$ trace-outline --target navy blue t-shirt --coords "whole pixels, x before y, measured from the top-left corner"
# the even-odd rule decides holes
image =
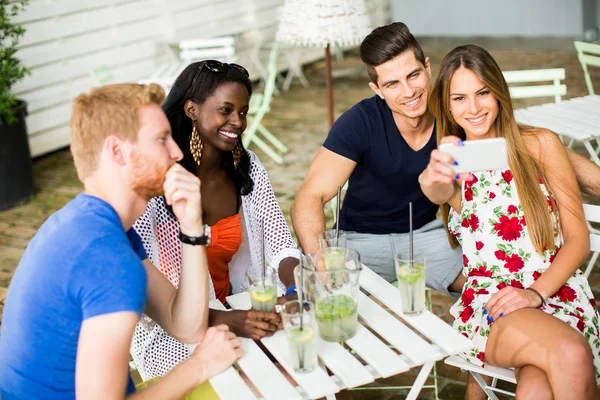
[[[11,282],[5,304],[0,342],[0,393],[3,400],[30,399],[75,399],[75,371],[78,340],[82,323],[86,319],[113,312],[131,311],[141,315],[146,301],[147,276],[141,260],[147,258],[140,238],[132,228],[126,233],[115,210],[103,200],[84,194],[80,194],[45,222],[28,245]],[[135,391],[130,377],[127,392]]]
[[[409,202],[413,202],[413,229],[417,229],[435,219],[438,206],[430,202],[423,193],[418,182],[418,177],[425,169],[430,159],[431,151],[436,148],[435,126],[431,137],[425,146],[416,152],[406,142],[400,133],[393,118],[392,112],[384,100],[377,95],[360,102],[344,113],[334,124],[323,146],[329,150],[358,163],[349,179],[348,188],[340,212],[340,230],[377,234],[404,233],[409,231]]]

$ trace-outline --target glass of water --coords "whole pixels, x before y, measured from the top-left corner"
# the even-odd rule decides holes
[[[298,300],[293,300],[282,305],[280,311],[282,318],[285,332],[289,345],[292,364],[295,372],[310,372],[316,367],[317,363],[316,337],[317,333],[314,315],[311,310],[301,309],[302,305]]]
[[[252,308],[258,311],[262,311],[269,312],[273,310],[277,302],[277,289],[275,272],[270,268],[265,271],[252,269],[248,269],[246,274],[248,285],[248,290],[251,300]]]
[[[345,231],[340,230],[336,240],[336,229],[331,229],[322,232],[318,234],[319,246],[320,248],[339,247],[345,248],[347,240],[347,235]]]
[[[406,314],[418,314],[423,312],[426,308],[425,281],[425,256],[420,254],[414,254],[412,260],[401,253],[396,253],[394,257],[396,273],[400,293],[403,312]]]

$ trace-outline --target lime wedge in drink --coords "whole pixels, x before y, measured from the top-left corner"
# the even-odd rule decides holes
[[[410,266],[410,264],[403,264],[398,269],[397,279],[402,281],[409,285],[412,285],[421,279],[424,275],[424,267],[420,264],[413,264],[413,267]]]
[[[339,269],[345,267],[345,258],[343,253],[338,251],[331,251],[323,255],[325,266],[327,270],[335,269]]]
[[[261,287],[256,287],[251,290],[250,295],[253,299],[259,302],[268,302],[273,300],[276,296],[276,291],[274,287],[268,286]]]
[[[304,343],[309,341],[313,339],[314,335],[314,330],[310,326],[306,326],[301,329],[299,327],[295,327],[289,330],[288,335],[289,339],[297,343]]]

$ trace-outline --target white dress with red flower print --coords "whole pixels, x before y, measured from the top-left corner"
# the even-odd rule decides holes
[[[546,251],[542,254],[537,253],[529,237],[528,231],[511,170],[476,172],[473,181],[463,183],[462,198],[462,211],[460,215],[451,209],[449,220],[449,230],[462,244],[464,265],[463,274],[468,277],[461,297],[453,306],[450,311],[455,319],[453,326],[473,342],[473,348],[462,356],[468,361],[481,366],[490,329],[483,307],[494,293],[507,286],[526,288],[539,278],[550,265],[563,244],[555,202],[542,182],[540,186],[547,199],[555,229],[555,250]],[[593,350],[597,381],[600,384],[600,347],[599,316],[596,303],[586,278],[578,271],[555,293],[546,300],[546,306],[540,306],[541,310],[562,320],[585,335]]]

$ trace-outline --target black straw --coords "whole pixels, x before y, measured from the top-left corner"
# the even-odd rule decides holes
[[[262,248],[262,276],[263,280],[262,284],[266,287],[266,265],[265,261],[266,255],[264,249],[265,251],[264,243],[264,239],[263,237]]]
[[[303,268],[303,253],[302,248],[303,247],[299,246],[300,257],[299,258],[299,288],[297,288],[297,292],[299,304],[300,326],[300,333],[303,329],[303,301],[302,297],[303,291],[303,277],[304,273]],[[297,343],[296,350],[300,351],[299,358],[299,366],[302,371],[304,368],[304,350],[306,344],[302,343]]]
[[[414,255],[413,248],[413,219],[412,214],[413,216],[412,207],[412,202],[409,202],[409,249],[410,255],[409,253],[410,259],[410,264],[412,269],[413,265],[413,259]]]
[[[341,205],[341,191],[342,187],[338,185],[337,198],[336,221],[336,225],[335,240],[336,238],[335,245],[337,247],[339,247],[339,223],[340,225],[339,217]]]
[[[300,329],[302,332],[303,328],[303,320],[302,316],[303,310],[303,301],[302,297],[303,291],[303,277],[304,273],[303,268],[303,252],[301,247],[299,247],[300,256],[299,259],[299,288],[297,288],[298,302],[299,300],[300,309],[299,314],[300,312]]]

